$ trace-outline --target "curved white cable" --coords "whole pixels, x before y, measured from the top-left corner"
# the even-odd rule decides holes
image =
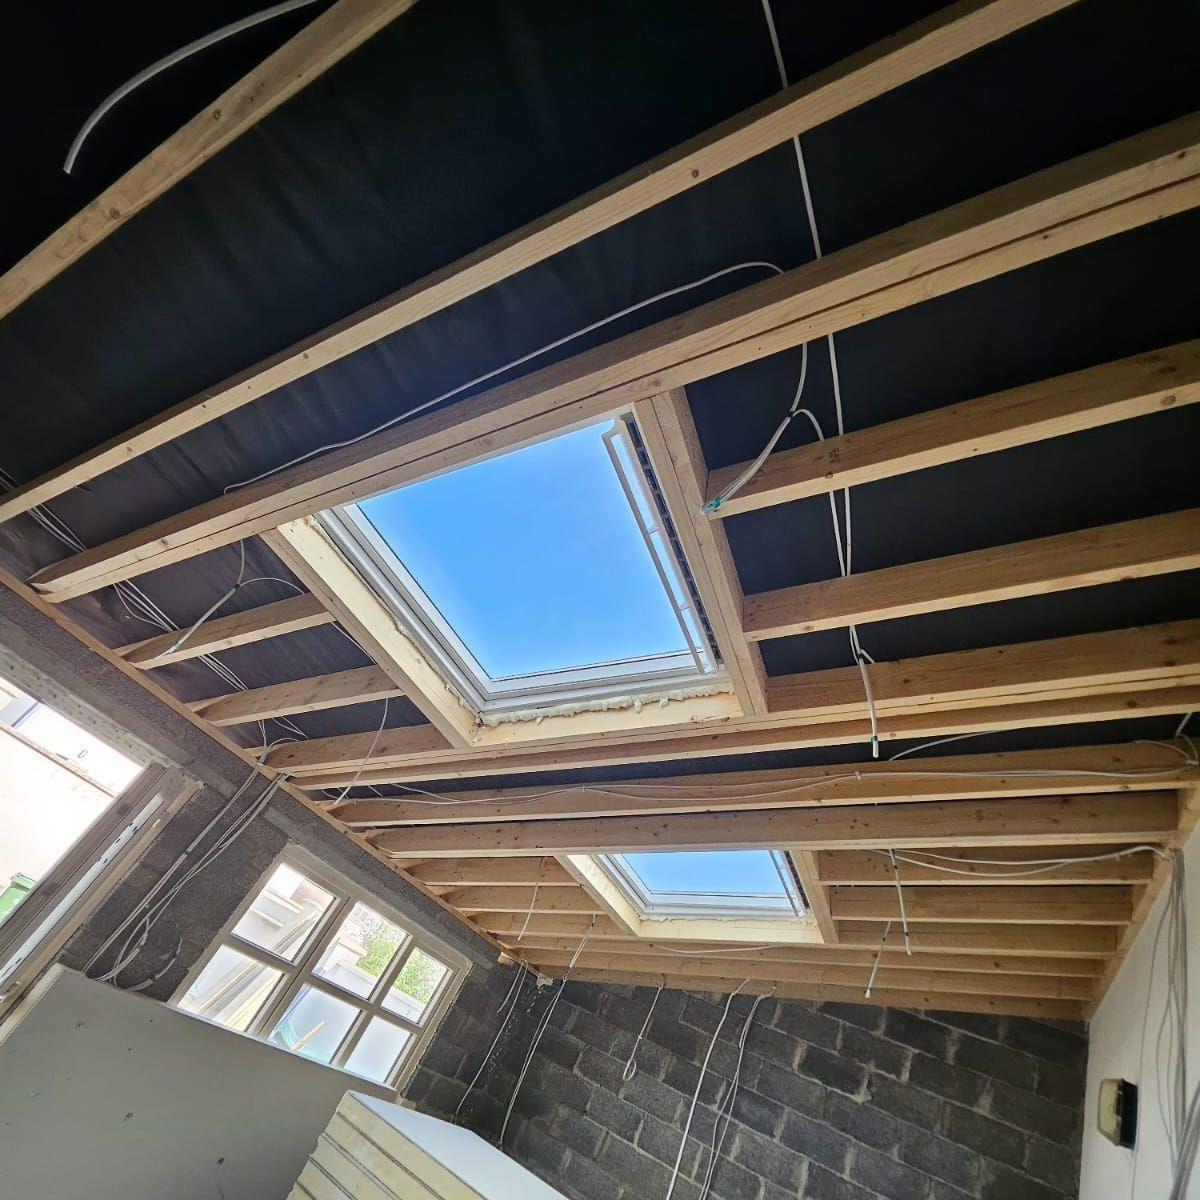
[[[617,311],[456,386],[351,438],[322,445],[259,474],[229,485],[224,489],[226,493],[260,482],[282,471],[330,451],[350,447],[397,425],[476,386],[655,303],[690,291],[741,270],[764,268],[777,275],[783,274],[782,268],[767,261],[751,260],[726,267],[695,280],[660,292]]]
[[[284,0],[284,2],[231,23],[175,50],[136,74],[107,96],[88,117],[72,142],[63,165],[64,172],[70,174],[85,141],[96,126],[114,106],[138,88],[162,72],[192,56],[230,37],[292,11],[314,4],[318,0]]]

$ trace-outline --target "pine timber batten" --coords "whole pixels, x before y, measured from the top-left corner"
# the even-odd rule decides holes
[[[0,500],[1,522],[428,316],[736,166],[808,130],[1076,2],[1072,0],[963,0],[849,57],[564,206],[155,417]],[[123,221],[412,4],[414,0],[342,0],[161,147],[0,280],[1,317]]]
[[[1009,955],[906,953],[893,949],[880,955],[880,964],[896,970],[993,972],[1097,979],[1106,968],[1109,959]],[[739,964],[743,962],[811,964],[821,966],[873,966],[877,952],[869,949],[848,949],[838,946],[791,946],[764,948],[748,946],[744,952],[723,953],[720,961]],[[675,953],[677,967],[696,951],[711,951],[711,943],[648,941],[640,938],[618,939],[598,940],[598,948],[635,959]],[[520,951],[555,951],[572,953],[577,949],[579,938],[527,935],[512,943]]]
[[[1073,1000],[965,994],[931,990],[913,991],[877,988],[872,990],[871,1003],[893,1007],[1024,1016],[1045,1020],[1080,1021],[1084,1010],[1083,1002]],[[803,999],[863,1005],[866,978],[856,987],[786,982],[777,984],[769,977],[755,979],[737,975],[715,976],[688,974],[685,965],[679,974],[666,975],[667,987],[702,992],[733,992],[739,988],[749,994],[771,994],[780,999]],[[569,976],[576,981],[655,988],[664,981],[663,972],[599,971],[576,967]],[[542,973],[558,977],[564,973],[547,971]]]
[[[941,654],[868,666],[877,714],[883,717],[909,714],[928,706],[990,705],[999,702],[1030,701],[1047,692],[1090,693],[1140,686],[1156,690],[1172,682],[1193,683],[1200,674],[1200,624],[1199,620]],[[866,716],[862,681],[858,668],[848,667],[777,677],[769,680],[770,714],[755,723],[759,728]],[[370,749],[374,734],[363,733],[320,738],[279,747],[267,758],[271,764],[294,773],[336,771],[348,763],[358,766]],[[392,740],[385,730],[367,764],[368,768],[390,766]],[[611,740],[628,742],[640,735],[618,727]],[[534,726],[529,734],[536,735],[542,726]]]
[[[766,673],[760,648],[747,640],[742,628],[743,594],[724,528],[709,521],[702,511],[708,472],[692,414],[683,388],[649,400],[634,402],[633,413],[645,448],[711,626],[724,666],[732,681],[744,716],[764,715],[767,710]]]
[[[353,827],[384,828],[390,826],[510,821],[739,811],[818,806],[997,798],[1026,795],[1100,794],[1105,792],[1162,791],[1200,778],[1200,768],[1188,767],[1166,747],[1141,743],[1106,746],[1019,751],[922,759],[643,778],[605,784],[481,789],[442,793],[445,806],[421,805],[399,798],[347,800],[331,809],[331,815]],[[1146,771],[1163,772],[1132,778],[1097,778],[1093,773]],[[1086,773],[1075,779],[1057,773],[1072,770]]]
[[[192,702],[190,706],[195,713],[214,725],[221,727],[278,717],[300,714],[401,696],[403,692],[387,674],[377,666],[370,666],[255,688]],[[438,736],[431,739],[430,749],[446,745],[444,739]]]
[[[1094,926],[1000,925],[978,923],[974,924],[921,924],[910,930],[913,951],[930,955],[1003,957],[1026,956],[1081,959],[1106,958],[1116,953],[1119,927]],[[535,912],[529,922],[527,936],[571,938],[573,950],[590,923],[587,917],[568,914],[541,915]],[[883,944],[884,925],[876,922],[843,921],[839,923],[840,946],[835,948],[803,947],[809,952],[835,953],[848,948],[880,949]],[[519,945],[515,938],[525,924],[525,914],[480,914],[473,923],[507,945]],[[591,928],[591,940],[601,943],[628,941],[630,934],[608,918],[599,917]],[[885,951],[895,951],[897,945],[889,939]]]
[[[144,668],[161,666],[287,634],[331,624],[335,619],[319,598],[310,594],[302,594],[259,607],[211,619],[200,626],[179,646],[186,629],[172,631],[119,648],[116,652],[132,664]]]
[[[1030,869],[1029,860],[1043,860],[1048,857],[1070,858],[1111,852],[1114,848],[1089,846],[1080,848],[1063,847],[1050,854],[1046,850],[999,848],[988,850],[987,858],[1005,861],[1003,866],[973,864],[960,861],[942,864],[958,873],[952,874],[933,865],[921,866],[907,860],[901,864],[903,887],[934,885],[946,887],[987,885],[996,887],[1023,886],[1035,881],[1039,886],[1121,884],[1144,884],[1150,881],[1157,858],[1149,851],[1102,861],[1082,861],[1049,870],[1039,866],[1037,875],[1024,876],[1012,873]],[[876,886],[894,888],[895,877],[887,855],[876,851],[823,851],[817,856],[821,878],[826,885]],[[957,847],[942,847],[936,853],[952,857],[978,857],[978,851]]]
[[[1200,201],[1200,117],[1193,115],[1019,180],[576,356],[306,463],[41,570],[32,583],[57,602],[221,546],[336,504],[355,500],[619,409],[637,399],[662,392],[1196,206]]]
[[[907,564],[746,596],[742,609],[745,636],[754,640],[775,638],[964,607],[1200,568],[1200,508]]]
[[[316,594],[347,631],[419,709],[451,746],[469,746],[476,732],[477,716],[464,704],[358,572],[340,554],[317,523],[307,519],[279,527],[264,538],[268,546],[305,585]]]
[[[559,819],[521,822],[410,826],[373,833],[366,839],[379,850],[401,857],[442,858],[529,856],[554,854],[775,847],[783,845],[811,850],[875,847],[916,848],[953,844],[961,846],[1164,843],[1175,837],[1178,816],[1175,792],[1161,791],[1077,796],[898,803],[869,807],[848,805],[742,812],[734,823],[723,812],[653,816]]]
[[[1200,401],[1200,340],[1193,340],[910,416],[772,454],[746,486],[707,515],[715,519],[806,498],[1142,416]],[[710,471],[708,492],[715,497],[745,470],[747,462]]]
[[[338,0],[236,83],[0,277],[0,318],[8,314],[119,227],[412,6],[415,0]],[[57,495],[142,451],[128,446],[130,434],[93,452],[26,487],[3,500],[0,521]],[[188,402],[199,418],[166,432],[151,444],[158,445],[212,418],[205,413],[205,397]],[[90,466],[94,459],[105,465]]]
[[[875,982],[880,989],[909,990],[941,990],[971,994],[1052,998],[1084,1001],[1093,998],[1094,980],[1078,977],[1057,978],[1047,975],[1033,975],[944,971],[935,974],[912,970],[894,970],[880,965]],[[723,956],[714,961],[680,959],[669,954],[626,962],[620,954],[586,950],[577,961],[583,969],[600,971],[629,969],[665,972],[668,976],[683,971],[702,977],[727,977],[734,972]],[[753,978],[768,978],[772,981],[836,985],[863,988],[872,966],[846,966],[771,962],[768,969],[762,962],[756,968],[746,963],[743,969]],[[559,972],[570,963],[572,952],[538,950],[521,947],[521,953],[539,968]]]
[[[962,888],[930,886],[904,891],[904,913],[908,923],[978,923],[1069,925],[1121,925],[1131,923],[1133,912],[1133,889],[1127,885],[1111,885],[1100,887],[1049,887],[1029,883],[1008,888],[980,886]],[[899,921],[902,915],[896,890],[834,886],[829,889],[830,909],[837,921]],[[900,877],[903,884],[904,866],[900,866]]]
[[[869,720],[865,719],[756,729],[732,726],[720,731],[707,730],[684,736],[646,737],[618,744],[602,742],[576,747],[551,747],[544,750],[491,751],[487,756],[421,753],[392,757],[392,766],[365,768],[355,781],[365,785],[467,778],[484,775],[512,775],[544,770],[577,769],[800,748],[864,743],[871,732]],[[883,744],[905,739],[1097,721],[1113,721],[1144,716],[1176,715],[1200,708],[1200,687],[1178,687],[996,705],[976,708],[924,708],[912,715],[890,715],[879,735]],[[293,778],[297,786],[310,789],[342,787],[354,780],[356,772],[343,766],[324,773],[303,773]]]

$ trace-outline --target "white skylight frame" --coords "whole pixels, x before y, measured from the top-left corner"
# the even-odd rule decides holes
[[[710,891],[662,891],[649,889],[621,853],[597,855],[596,860],[642,917],[649,920],[683,917],[738,920],[743,919],[768,920],[811,921],[812,915],[786,851],[769,850],[785,894],[716,892]]]
[[[355,502],[319,513],[317,518],[341,553],[396,616],[431,663],[471,706],[482,714],[611,698],[615,696],[652,694],[708,685],[725,686],[729,683],[707,631],[707,624],[663,507],[658,504],[645,457],[638,452],[632,414],[620,414],[603,437],[615,471],[688,648],[683,650],[576,667],[495,678],[489,675],[403,563]]]

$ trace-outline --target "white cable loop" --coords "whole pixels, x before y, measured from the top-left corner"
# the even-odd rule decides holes
[[[658,986],[644,1021],[633,1045],[622,1073],[622,1080],[627,1083],[633,1079],[637,1072],[636,1055],[647,1031],[660,996],[665,986],[665,982]]]
[[[196,54],[230,37],[277,17],[318,2],[315,0],[286,0],[283,2],[224,26],[170,53],[136,74],[107,96],[88,117],[74,139],[68,151],[63,167],[65,173],[70,174],[85,141],[95,127],[114,106],[138,88],[160,73]]]

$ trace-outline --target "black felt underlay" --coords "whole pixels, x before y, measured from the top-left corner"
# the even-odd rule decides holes
[[[425,0],[123,228],[0,323],[0,467],[26,480],[701,131],[774,91],[778,83],[759,0],[578,0],[572,4]],[[219,494],[226,485],[354,432],[657,291],[749,259],[790,267],[812,258],[793,151],[787,145],[58,499],[51,507],[92,546]],[[809,133],[804,145],[824,250],[828,253],[985,190],[1176,117],[1196,107],[1200,8],[1187,2],[1089,0]],[[846,428],[859,428],[1200,335],[1200,215],[1192,212],[839,333],[837,341]],[[9,264],[307,19],[299,13],[165,77],[109,114],[69,181],[57,166],[83,116],[104,93],[162,52],[258,4],[106,5],[102,40],[89,40],[83,5],[7,5],[0,28],[14,70],[0,74],[0,124],[12,174],[0,259]],[[854,569],[862,571],[1198,505],[1200,409],[1193,407],[864,486],[853,493]],[[880,660],[1194,617],[1200,573],[1195,572],[863,626],[862,643]],[[755,455],[792,398],[800,354],[795,350],[692,385],[689,392],[707,460],[714,468]],[[837,574],[827,502],[817,498],[728,519],[726,527],[747,594]],[[788,73],[799,79],[940,6],[876,0],[822,6],[775,0]],[[222,655],[251,687],[363,664],[363,657],[335,631],[322,628]],[[231,582],[239,563],[233,547],[149,575],[138,582],[180,626],[194,620]],[[972,748],[1103,741],[1171,732],[1173,720],[1025,731],[969,742]],[[850,664],[844,630],[763,644],[772,675]],[[656,306],[546,357],[550,362],[763,278],[757,267]],[[69,604],[70,614],[114,646],[154,632],[128,616],[110,589]],[[66,554],[26,517],[0,528],[0,557],[22,576]],[[836,426],[824,343],[813,346],[805,400],[830,434]],[[378,703],[297,719],[310,736],[374,728]],[[155,674],[189,700],[227,690],[203,665],[189,662]],[[753,757],[754,766],[854,758],[859,747]],[[281,599],[288,590],[268,582],[241,591],[227,611]],[[253,574],[287,574],[259,542],[246,548]],[[392,701],[390,726],[421,720],[411,703]],[[811,428],[796,421],[781,446],[808,441]],[[705,759],[685,769],[720,769],[742,760]]]

